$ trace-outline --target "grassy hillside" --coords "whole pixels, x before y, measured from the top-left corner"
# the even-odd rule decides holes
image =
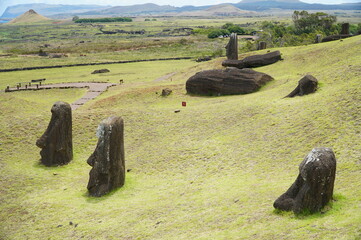
[[[0,228],[0,239],[361,239],[361,147],[360,143],[361,121],[360,46],[361,36],[344,40],[307,46],[279,49],[283,55],[284,60],[273,65],[256,69],[272,76],[276,79],[255,93],[247,95],[216,97],[199,97],[186,95],[185,81],[198,70],[220,68],[221,59],[192,66],[186,66],[170,79],[162,81],[136,81],[112,88],[98,98],[73,112],[74,159],[68,166],[47,168],[39,165],[39,151],[34,142],[45,130],[50,119],[50,108],[56,100],[73,101],[83,94],[85,90],[53,90],[37,92],[0,93]],[[332,147],[337,157],[337,171],[333,202],[320,213],[308,216],[296,216],[292,213],[277,212],[272,208],[273,201],[289,187],[297,177],[299,164],[311,149],[319,146]],[[125,123],[126,168],[132,170],[127,174],[125,187],[101,198],[92,198],[87,195],[86,187],[90,168],[85,162],[94,149],[97,141],[95,131],[100,121],[111,115],[123,116]],[[307,96],[283,99],[296,86],[299,79],[308,72],[320,81],[320,89],[315,93]],[[160,97],[158,93],[165,87],[173,88],[173,93],[168,97]],[[76,72],[78,68],[68,68],[69,74]],[[140,69],[136,74],[140,77],[145,75]],[[187,101],[187,107],[181,107],[181,101]]]

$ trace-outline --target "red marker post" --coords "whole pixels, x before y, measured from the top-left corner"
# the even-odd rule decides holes
[[[186,102],[182,102],[182,106],[185,107],[186,107]]]

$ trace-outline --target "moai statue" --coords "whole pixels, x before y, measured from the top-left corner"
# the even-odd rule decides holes
[[[233,33],[230,35],[230,39],[227,45],[226,46],[226,51],[227,59],[230,60],[238,60],[238,42],[237,33]]]
[[[51,111],[52,115],[49,125],[47,129],[43,135],[35,142],[37,146],[43,150],[40,151],[41,159],[41,163],[47,166],[51,166],[64,165],[70,162],[73,158],[72,131],[72,115],[71,106],[67,103],[59,101],[53,104]]]
[[[321,34],[317,34],[316,36],[315,43],[321,43],[322,41],[322,35]]]
[[[333,151],[329,148],[315,148],[304,158],[299,167],[299,174],[296,180],[289,189],[274,202],[274,208],[286,211],[292,211],[297,214],[303,211],[308,211],[311,213],[319,211],[332,199],[334,186],[336,167],[336,159]]]
[[[311,75],[306,75],[300,80],[299,81],[297,87],[288,95],[285,97],[290,97],[307,95],[308,94],[313,93],[317,90],[318,84],[318,80],[314,77]]]
[[[344,23],[342,24],[341,35],[349,35],[350,34],[349,27],[349,23]]]
[[[260,50],[268,48],[267,47],[267,43],[263,41],[262,41],[258,43],[258,47],[257,50]]]
[[[98,127],[97,132],[98,142],[95,150],[89,158],[87,162],[92,168],[89,174],[90,176],[87,188],[91,196],[99,197],[106,194],[112,190],[123,186],[125,181],[125,169],[124,146],[124,124],[122,118],[113,116],[102,121]]]

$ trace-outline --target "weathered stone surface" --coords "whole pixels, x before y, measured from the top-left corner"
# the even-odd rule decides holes
[[[333,151],[329,148],[314,148],[305,158],[301,163],[299,167],[299,174],[296,180],[289,189],[274,202],[274,208],[286,211],[292,211],[297,214],[303,211],[316,212],[322,209],[332,198],[334,186],[336,167],[336,159]]]
[[[49,124],[47,129],[43,135],[36,141],[36,145],[40,148],[43,148],[40,152],[41,158],[41,163],[47,166],[52,166],[63,165],[68,163],[72,160],[73,156],[72,135],[72,117],[71,106],[67,103],[58,101],[54,104],[51,110],[52,116]]]
[[[273,78],[267,74],[255,71],[251,69],[246,69],[228,68],[224,70],[210,70],[199,72],[187,80],[186,84],[186,88],[187,92],[191,94],[206,95],[225,95],[244,94],[251,93],[256,91],[263,85],[269,81],[273,80]]]
[[[226,60],[222,62],[222,65],[228,67],[235,67],[240,69],[245,68],[250,68],[259,67],[267,65],[272,64],[280,60],[281,60],[281,54],[279,51],[275,51],[273,52],[272,52],[260,55],[255,55],[247,57],[241,60]]]
[[[232,33],[229,40],[228,44],[226,46],[226,53],[227,59],[232,60],[237,60],[238,58],[238,40],[237,33]]]
[[[338,35],[331,35],[326,37],[322,39],[322,42],[326,42],[338,40],[346,38],[353,36],[349,34],[340,34]]]
[[[98,127],[97,132],[98,142],[95,150],[89,158],[87,162],[92,168],[89,174],[90,176],[87,188],[91,196],[101,197],[112,190],[123,186],[125,181],[125,168],[124,145],[124,124],[122,118],[113,116],[102,121]]]
[[[321,34],[317,34],[315,39],[315,43],[321,43],[322,39],[322,35]]]
[[[349,35],[350,34],[349,27],[350,27],[349,23],[343,23],[341,27],[341,35]]]
[[[94,74],[103,73],[107,73],[111,71],[107,69],[101,69],[99,70],[95,70],[91,73]]]
[[[166,88],[162,90],[161,96],[166,97],[164,96],[169,96],[172,92],[172,90],[168,88]]]
[[[290,97],[308,95],[306,94],[314,93],[317,89],[318,84],[318,80],[314,77],[311,75],[306,75],[298,82],[298,86],[288,95],[285,97]]]
[[[262,50],[267,48],[267,43],[263,41],[262,41],[258,43],[257,50]]]

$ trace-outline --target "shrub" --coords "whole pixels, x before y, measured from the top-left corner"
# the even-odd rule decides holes
[[[133,21],[132,18],[124,17],[117,17],[115,18],[87,18],[79,19],[75,20],[75,23],[86,23],[103,22],[131,22]]]
[[[216,29],[212,31],[208,34],[208,38],[216,38],[222,36],[229,36],[230,34],[230,32],[228,30],[224,29]]]

